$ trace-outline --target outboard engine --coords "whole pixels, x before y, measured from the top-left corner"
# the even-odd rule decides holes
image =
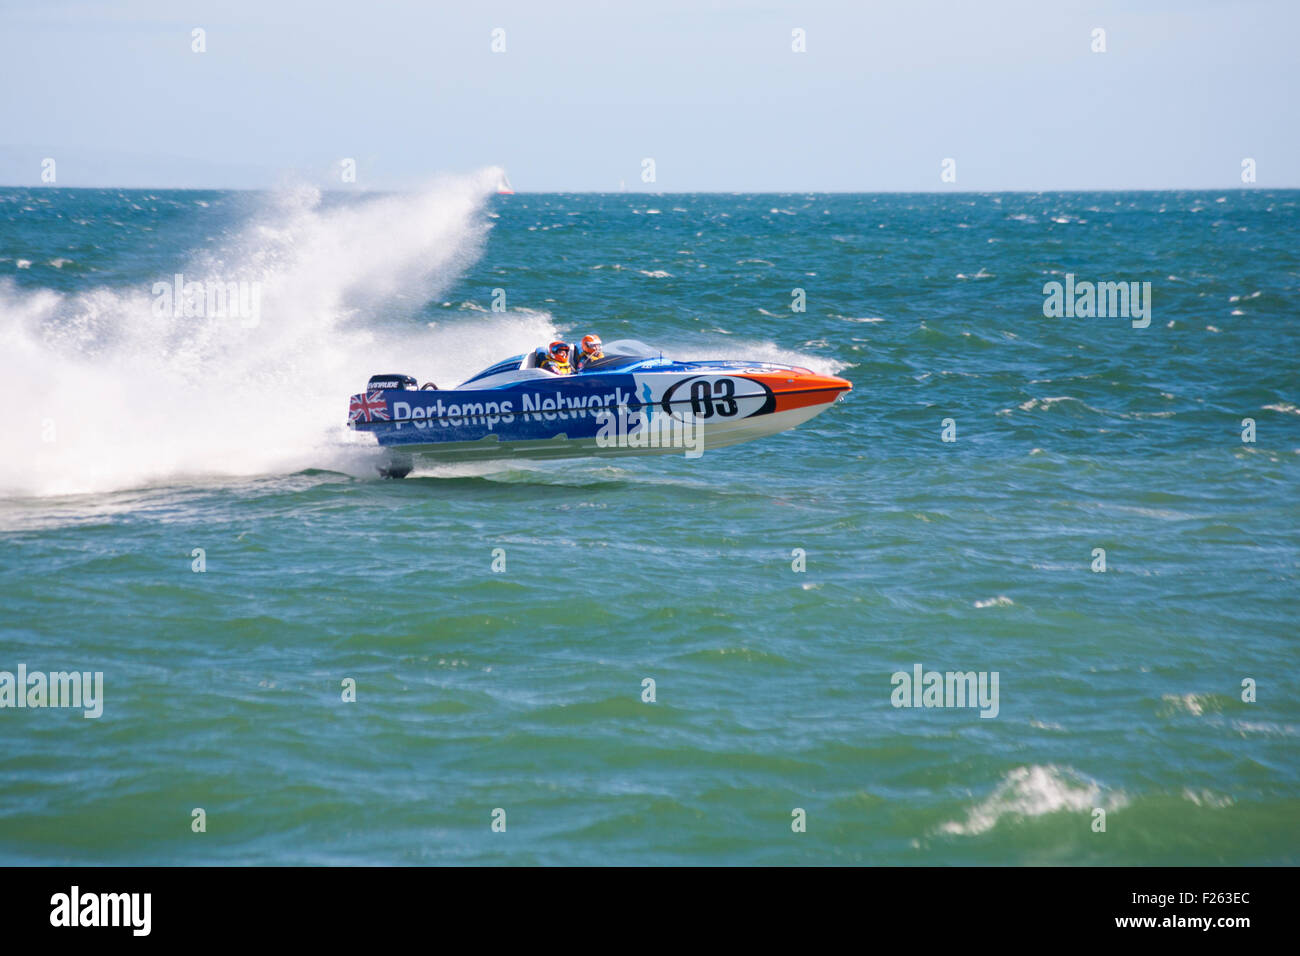
[[[385,389],[413,390],[417,388],[417,383],[414,377],[402,374],[376,374],[370,378],[367,387],[367,392]]]

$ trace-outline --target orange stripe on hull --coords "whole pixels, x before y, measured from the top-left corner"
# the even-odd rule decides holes
[[[812,374],[771,373],[751,374],[743,376],[761,382],[770,388],[774,394],[775,404],[774,412],[779,412],[806,407],[832,403],[843,393],[852,389],[852,384],[846,380],[838,377]]]
[[[815,391],[782,394],[778,392],[775,397],[775,407],[774,411],[779,412],[816,405],[827,404],[834,402],[842,390],[819,390]]]

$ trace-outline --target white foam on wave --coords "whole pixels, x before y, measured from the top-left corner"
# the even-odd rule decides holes
[[[331,207],[323,204],[317,189],[286,189],[218,249],[193,254],[183,269],[187,280],[208,278],[261,283],[260,323],[248,329],[235,319],[155,316],[152,281],[136,289],[100,288],[77,294],[22,290],[11,284],[0,285],[0,378],[20,400],[0,425],[0,496],[43,496],[134,488],[190,476],[245,476],[342,465],[374,455],[345,428],[348,395],[361,390],[372,372],[407,372],[448,385],[506,355],[522,352],[555,334],[550,317],[542,312],[470,317],[432,329],[414,316],[426,301],[445,289],[480,255],[489,226],[482,206],[498,182],[499,170],[488,169],[473,175],[442,178],[416,194],[379,197]]]
[[[1126,803],[1121,793],[1104,793],[1101,785],[1069,768],[1034,765],[1012,769],[989,797],[969,810],[965,820],[948,822],[940,826],[940,832],[957,835],[978,835],[991,830],[1005,818],[1020,820],[1063,812],[1086,814],[1095,808],[1114,809]]]
[[[1235,802],[1231,795],[1217,794],[1207,789],[1195,790],[1186,787],[1183,791],[1183,797],[1198,807],[1220,809],[1232,806]]]
[[[1217,695],[1209,693],[1188,693],[1184,694],[1163,694],[1161,698],[1162,704],[1160,711],[1162,715],[1167,716],[1184,713],[1197,717],[1201,716],[1207,711],[1217,712],[1222,710],[1222,701]]]

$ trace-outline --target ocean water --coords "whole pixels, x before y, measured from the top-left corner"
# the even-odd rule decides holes
[[[488,170],[407,195],[0,189],[0,377],[13,404],[0,429],[0,670],[103,672],[102,717],[70,709],[0,708],[0,863],[170,864],[1251,864],[1300,862],[1300,660],[1296,635],[1300,453],[1300,193],[1288,191],[938,195],[494,195]],[[451,385],[501,357],[586,332],[648,340],[678,358],[755,357],[842,374],[856,385],[848,399],[796,431],[691,459],[676,457],[449,468],[395,482],[373,477],[374,450],[343,428],[348,397],[374,372],[404,372]],[[257,322],[158,314],[153,286],[175,276],[261,283]],[[1149,325],[1121,317],[1044,317],[1044,283],[1075,280],[1151,282]],[[894,673],[997,672],[998,708],[894,707]]]

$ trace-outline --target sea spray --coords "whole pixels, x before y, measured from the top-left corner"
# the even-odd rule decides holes
[[[534,311],[481,316],[432,329],[413,316],[429,299],[448,288],[481,254],[490,223],[482,208],[500,176],[493,168],[474,175],[441,179],[418,194],[326,202],[315,188],[289,189],[272,195],[214,251],[177,251],[183,261],[133,286],[99,287],[83,293],[29,292],[9,283],[0,283],[0,378],[24,401],[22,415],[5,417],[0,494],[45,495],[136,487],[179,476],[276,474],[308,467],[342,467],[370,452],[344,429],[346,397],[376,369],[409,365],[424,379],[460,380],[468,369],[527,349],[555,334],[548,315]],[[155,308],[154,285],[179,273],[258,284],[260,296],[257,325]]]

